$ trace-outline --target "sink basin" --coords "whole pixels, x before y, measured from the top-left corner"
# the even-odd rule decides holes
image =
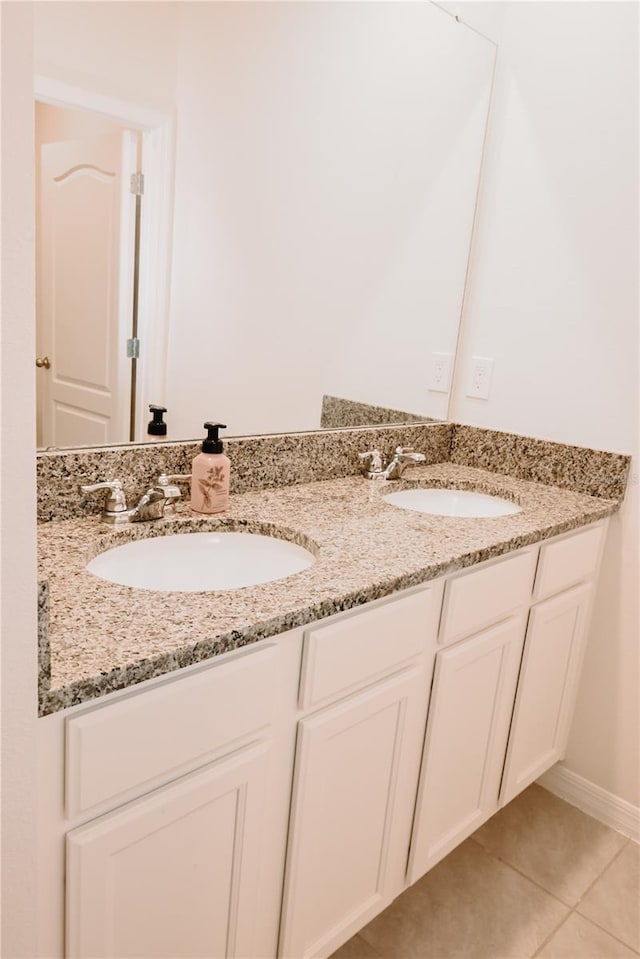
[[[476,518],[512,515],[521,511],[521,507],[509,500],[499,497],[471,491],[452,489],[428,488],[413,488],[387,494],[383,497],[385,501],[400,508],[441,516]]]
[[[316,557],[308,550],[292,542],[266,535],[222,531],[169,535],[137,540],[110,549],[98,555],[88,563],[86,568],[98,577],[117,584],[158,591],[189,592],[217,590],[230,590],[275,581],[306,569],[314,563]]]

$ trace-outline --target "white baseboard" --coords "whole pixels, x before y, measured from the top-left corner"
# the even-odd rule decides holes
[[[558,763],[539,778],[537,782],[552,793],[565,800],[587,814],[640,843],[640,808],[627,801],[620,798],[566,768],[562,764]]]

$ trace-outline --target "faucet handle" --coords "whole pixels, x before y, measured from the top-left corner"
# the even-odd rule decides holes
[[[192,473],[186,474],[167,474],[163,472],[158,476],[157,485],[163,487],[183,482],[190,482],[192,477]]]
[[[191,474],[167,474],[163,472],[159,474],[155,483],[154,488],[163,494],[164,498],[168,501],[168,505],[171,506],[176,502],[181,499],[182,494],[178,484],[181,483],[190,482],[191,478]]]
[[[415,451],[413,447],[398,447],[396,450],[396,455],[400,458],[408,459],[414,462],[421,462],[426,459],[425,454]]]
[[[382,467],[382,453],[378,450],[369,450],[365,453],[358,453],[358,457],[362,462],[362,473],[369,479],[378,479],[384,476],[384,471]]]
[[[104,511],[108,513],[121,513],[127,511],[126,499],[121,480],[113,480],[87,485],[80,485],[80,491],[87,493],[91,493],[103,490],[108,490],[109,494],[106,498]]]
[[[369,450],[358,454],[359,459],[362,461],[365,473],[381,473],[383,469],[382,462],[382,455],[379,449]]]

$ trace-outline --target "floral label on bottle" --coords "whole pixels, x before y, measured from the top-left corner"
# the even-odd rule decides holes
[[[200,507],[200,512],[212,512],[216,504],[216,494],[221,494],[224,490],[225,484],[224,480],[225,476],[225,470],[223,465],[208,468],[204,477],[198,480],[198,486],[202,496],[202,501]]]

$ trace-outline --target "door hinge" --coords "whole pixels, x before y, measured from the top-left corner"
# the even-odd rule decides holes
[[[129,338],[126,342],[126,352],[127,358],[134,358],[136,359],[140,357],[140,338]]]
[[[130,184],[130,193],[136,196],[144,196],[144,173],[138,172],[131,175]]]

